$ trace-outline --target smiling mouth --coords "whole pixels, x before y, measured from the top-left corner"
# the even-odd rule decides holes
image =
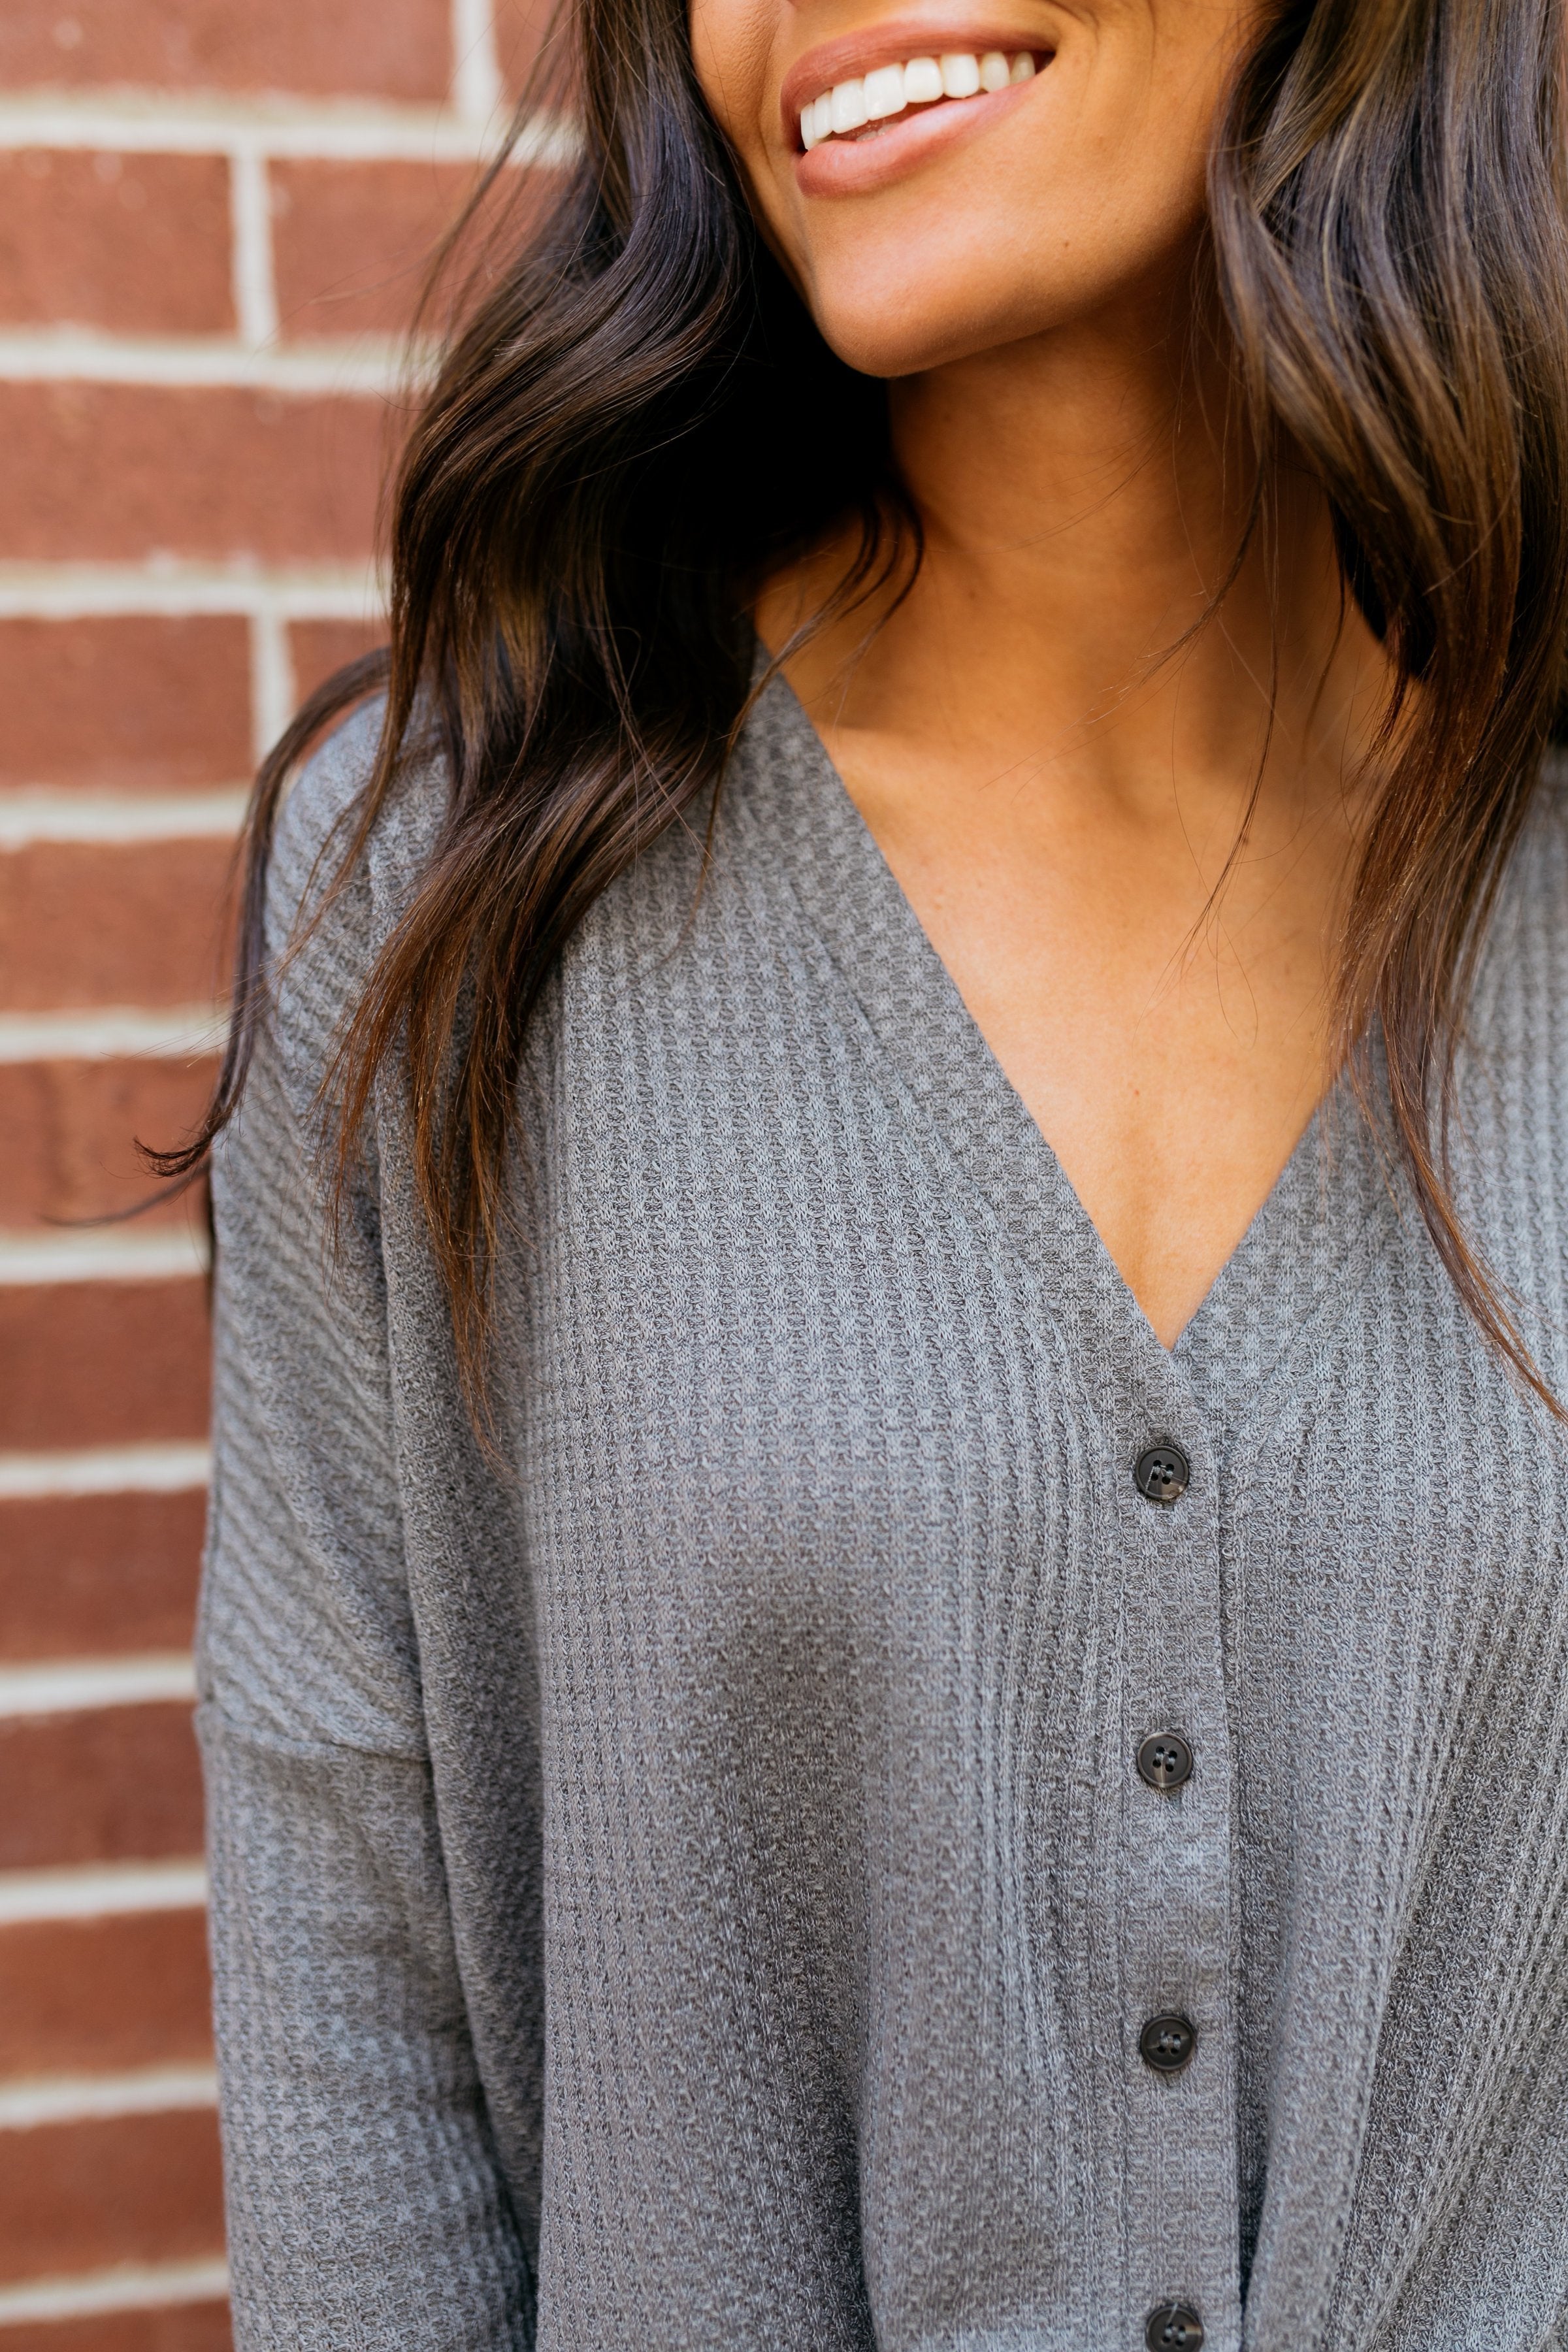
[[[817,145],[864,141],[930,110],[964,102],[1033,79],[1047,58],[1037,52],[994,50],[912,57],[904,62],[879,67],[860,77],[837,84],[802,109],[797,121],[801,149],[807,153]]]

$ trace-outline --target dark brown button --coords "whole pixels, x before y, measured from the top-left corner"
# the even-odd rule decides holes
[[[1165,1732],[1151,1736],[1142,1742],[1137,1752],[1137,1769],[1143,1780],[1152,1788],[1164,1791],[1173,1790],[1183,1785],[1193,1773],[1194,1759],[1190,1744],[1177,1732]]]
[[[1185,1492],[1190,1482],[1191,1469],[1189,1460],[1181,1448],[1168,1442],[1148,1448],[1140,1455],[1135,1465],[1134,1477],[1138,1490],[1146,1499],[1164,1507],[1175,1504]]]
[[[1148,2020],[1141,2032],[1139,2046],[1142,2058],[1152,2070],[1166,2074],[1177,2074],[1188,2064],[1196,2044],[1196,2031],[1190,2020],[1177,2013],[1165,2013]]]
[[[1199,2315],[1190,2306],[1184,2304],[1165,2304],[1151,2313],[1145,2326],[1145,2343],[1151,2352],[1200,2352],[1205,2341],[1205,2330]]]

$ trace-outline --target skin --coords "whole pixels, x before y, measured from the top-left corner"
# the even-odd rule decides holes
[[[889,380],[896,455],[926,530],[927,560],[903,604],[836,621],[785,664],[793,686],[989,1046],[1037,1123],[1161,1342],[1172,1347],[1269,1192],[1335,1072],[1330,1007],[1334,956],[1363,797],[1363,766],[1388,682],[1380,648],[1342,602],[1325,507],[1304,478],[1281,478],[1273,563],[1256,551],[1213,622],[1172,656],[1231,568],[1251,460],[1225,430],[1219,326],[1198,313],[1205,153],[1249,21],[1227,0],[693,0],[692,47],[704,93],[736,152],[759,221],[832,346],[855,368]],[[833,81],[921,53],[995,48],[1039,57],[1035,80],[853,143],[800,151],[797,108]],[[776,651],[816,611],[846,565],[848,542],[826,544],[769,584],[756,609],[760,635]]]

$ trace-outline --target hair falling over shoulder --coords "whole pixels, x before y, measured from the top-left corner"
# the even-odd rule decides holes
[[[262,915],[270,840],[284,783],[314,736],[373,690],[387,696],[379,759],[341,850],[340,879],[354,864],[415,734],[437,729],[449,763],[449,802],[434,858],[364,986],[329,1083],[346,1169],[379,1070],[405,1060],[418,1185],[446,1282],[469,1397],[483,1410],[492,1272],[510,1212],[521,1058],[530,1017],[555,957],[595,898],[663,828],[717,785],[750,691],[753,586],[848,515],[862,525],[851,598],[919,545],[889,459],[884,388],[836,359],[754,233],[742,188],[695,82],[683,0],[568,0],[517,123],[571,120],[574,155],[505,246],[494,229],[391,492],[391,650],[352,666],[309,700],[260,772],[249,813],[234,1023],[210,1110],[187,1145],[153,1161],[167,1175],[195,1171],[239,1102],[268,988]],[[1346,586],[1395,656],[1398,678],[1342,947],[1338,1015],[1347,1047],[1380,1033],[1388,1076],[1380,1113],[1458,1294],[1519,1378],[1550,1404],[1510,1307],[1468,1244],[1452,1199],[1447,1136],[1456,1046],[1479,942],[1559,711],[1568,640],[1568,50],[1560,0],[1286,0],[1244,63],[1209,165],[1212,257],[1259,476],[1254,527],[1268,529],[1270,466],[1283,452],[1315,473],[1332,505]],[[514,175],[498,161],[474,196],[469,228]]]

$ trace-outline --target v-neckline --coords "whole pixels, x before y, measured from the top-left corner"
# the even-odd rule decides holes
[[[1338,1078],[1317,1107],[1274,1182],[1171,1349],[1158,1337],[1042,1129],[1008,1077],[786,677],[776,673],[755,705],[745,739],[797,897],[893,1063],[1014,1245],[1038,1264],[1053,1300],[1065,1308],[1080,1347],[1132,1356],[1162,1389],[1188,1392],[1233,1433],[1321,1327],[1395,1216],[1381,1160],[1347,1079]]]

